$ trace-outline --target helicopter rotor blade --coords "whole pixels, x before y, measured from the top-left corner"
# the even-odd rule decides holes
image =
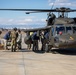
[[[71,10],[71,12],[76,12],[76,10]]]
[[[0,10],[7,11],[33,11],[46,12],[55,12],[57,10],[53,9],[54,10],[46,9],[0,9]]]
[[[44,12],[76,12],[76,10],[72,9],[74,10],[68,8],[68,9],[63,8],[59,9],[58,8],[54,9],[1,9],[0,7],[0,11],[29,11],[25,13],[28,14],[26,13],[30,14],[28,13],[33,13]],[[32,12],[32,11],[33,11],[34,12]]]
[[[31,12],[30,10],[29,12],[25,12],[25,14],[36,13],[46,13],[44,12],[37,11],[33,11]]]

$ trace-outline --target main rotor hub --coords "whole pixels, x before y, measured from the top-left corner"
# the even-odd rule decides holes
[[[68,8],[62,7],[60,8],[56,8],[56,11],[63,12],[68,12],[72,9]]]

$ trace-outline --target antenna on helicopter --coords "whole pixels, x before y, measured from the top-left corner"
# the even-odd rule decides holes
[[[46,22],[47,20],[47,26],[51,25],[50,24],[50,19],[54,17],[55,19],[56,16],[52,13],[50,12],[46,15],[48,15],[47,18]],[[56,1],[54,1],[52,5],[51,10],[52,10]]]
[[[54,0],[54,3],[52,4],[51,11],[53,9],[55,2]],[[51,12],[50,12],[46,15],[50,16]]]

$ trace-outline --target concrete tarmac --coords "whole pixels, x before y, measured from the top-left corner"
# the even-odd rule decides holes
[[[74,49],[73,51],[69,49],[70,50],[57,50],[59,49],[55,50],[56,49],[52,50],[52,54],[50,51],[50,53],[46,53],[39,51],[33,52],[32,50],[28,50],[26,49],[26,45],[24,44],[22,44],[23,46],[22,45],[23,49],[21,50],[17,50],[16,52],[12,52],[9,50],[0,50],[0,75],[75,75],[76,73],[76,52]]]

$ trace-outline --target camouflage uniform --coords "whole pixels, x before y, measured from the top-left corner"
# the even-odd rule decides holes
[[[18,34],[14,29],[11,33],[11,51],[13,52],[14,51],[15,52],[16,51],[17,41],[16,43],[17,39],[17,34]]]

